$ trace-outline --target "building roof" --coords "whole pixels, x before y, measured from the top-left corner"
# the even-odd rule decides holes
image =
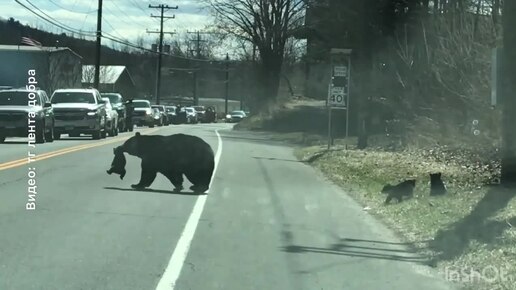
[[[33,46],[19,45],[0,45],[0,51],[17,51],[31,53],[49,53],[65,51],[69,51],[78,57],[82,59],[82,57],[78,54],[69,48],[67,47],[44,47],[46,46],[40,47]]]
[[[134,85],[134,81],[125,66],[117,65],[113,65],[111,66],[100,66],[100,74],[99,78],[100,78],[99,82],[102,84],[112,84],[116,83],[125,70]],[[94,83],[94,71],[95,65],[82,65],[82,83]]]

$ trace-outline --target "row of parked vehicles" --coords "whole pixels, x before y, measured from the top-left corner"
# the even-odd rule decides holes
[[[134,126],[163,126],[186,123],[193,124],[201,122],[205,123],[217,121],[216,113],[213,107],[196,106],[192,107],[153,105],[147,100],[130,100],[126,102],[120,93],[101,93],[95,89],[57,89],[50,98],[44,90],[29,90],[25,88],[17,89],[2,87],[0,91],[0,143],[4,142],[7,137],[28,137],[29,118],[33,119],[34,123],[36,143],[50,142],[60,139],[62,135],[66,134],[70,137],[78,137],[82,134],[91,135],[93,139],[101,139],[110,136],[116,136],[121,132],[132,131]],[[131,121],[127,123],[129,117]]]

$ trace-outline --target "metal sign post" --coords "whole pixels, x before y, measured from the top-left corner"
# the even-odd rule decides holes
[[[346,140],[348,139],[349,119],[349,89],[350,83],[351,61],[351,49],[331,49],[331,80],[329,85],[327,105],[328,107],[328,151],[333,144],[332,127],[332,110],[337,109],[346,109]]]

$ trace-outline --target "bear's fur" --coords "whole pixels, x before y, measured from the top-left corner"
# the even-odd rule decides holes
[[[212,148],[205,141],[198,137],[184,134],[175,134],[167,136],[155,135],[141,135],[138,131],[134,136],[130,138],[118,149],[143,160],[141,164],[142,170],[140,182],[131,186],[136,189],[142,189],[150,186],[155,179],[158,172],[164,175],[171,181],[177,191],[183,190],[183,173],[193,185],[189,188],[197,193],[202,193],[208,190],[215,165],[214,154]]]
[[[415,187],[416,180],[412,179],[408,180],[406,180],[394,186],[389,184],[385,186],[382,190],[382,194],[383,193],[388,195],[385,201],[385,204],[388,204],[393,198],[397,200],[399,202],[401,202],[404,196],[409,197],[409,198],[413,196],[413,192]]]
[[[445,185],[441,178],[441,174],[440,172],[438,173],[431,173],[430,176],[430,196],[442,195],[446,194],[447,190]]]
[[[120,147],[118,147],[113,149],[114,157],[113,162],[112,160],[111,168],[106,172],[109,174],[115,173],[120,175],[120,179],[123,179],[126,173],[125,167],[126,163],[126,159],[124,154]]]

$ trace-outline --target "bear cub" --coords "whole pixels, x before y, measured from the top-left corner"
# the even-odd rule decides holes
[[[433,196],[442,195],[446,194],[447,190],[445,185],[441,178],[441,174],[440,172],[438,173],[431,173],[430,176],[430,196]]]
[[[398,202],[402,202],[403,197],[412,197],[415,186],[416,180],[414,179],[410,179],[412,180],[406,180],[396,185],[391,185],[389,184],[385,186],[384,187],[381,192],[388,195],[385,201],[385,204],[388,204],[392,199],[396,199]]]
[[[125,166],[126,164],[126,159],[124,154],[120,147],[118,147],[113,149],[114,157],[114,158],[111,164],[111,168],[106,172],[110,175],[113,173],[120,174],[120,179],[124,180],[123,179],[126,174]]]

